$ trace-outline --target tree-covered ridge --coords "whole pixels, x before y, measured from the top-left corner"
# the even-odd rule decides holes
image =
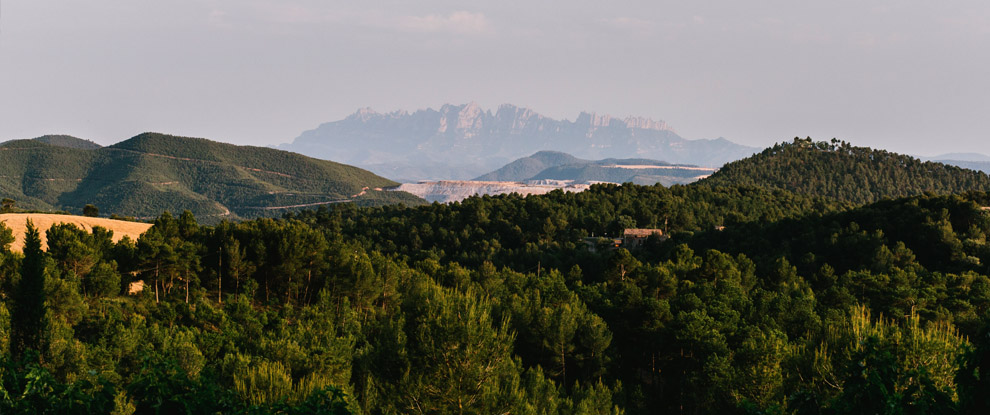
[[[106,214],[152,218],[166,210],[181,211],[187,208],[208,223],[226,219],[278,216],[297,206],[315,206],[321,203],[351,201],[363,205],[394,203],[419,204],[422,200],[405,193],[373,190],[397,184],[358,168],[278,150],[218,143],[207,140],[147,133],[112,146],[89,150],[50,145],[38,140],[18,140],[0,144],[0,195],[17,201],[19,208],[41,210],[65,210],[79,214],[87,204],[93,204]]]
[[[330,413],[521,413],[525,414],[646,413],[858,413],[892,408],[917,413],[970,412],[981,406],[990,364],[987,330],[990,325],[990,240],[989,193],[891,200],[854,209],[784,191],[746,187],[728,188],[600,185],[580,194],[553,193],[542,197],[476,197],[450,205],[368,208],[338,206],[284,218],[200,226],[191,214],[163,215],[140,240],[114,243],[104,229],[85,232],[64,224],[47,230],[50,250],[42,254],[46,317],[35,333],[41,340],[19,359],[5,359],[0,379],[3,413],[50,407],[55,411],[152,413],[156,411],[304,413],[322,408]],[[5,249],[8,239],[0,228],[0,337],[22,339],[27,327],[16,323],[27,260]],[[648,242],[643,248],[589,251],[582,238],[632,227],[667,227],[673,240]],[[145,283],[139,295],[123,295],[136,279]]]
[[[691,233],[749,221],[774,221],[789,217],[822,214],[846,208],[847,204],[775,190],[747,186],[716,188],[701,186],[650,186],[598,184],[579,194],[555,191],[539,197],[523,197],[515,195],[472,197],[461,202],[414,207],[390,206],[362,209],[345,206],[301,212],[288,216],[331,227],[375,249],[416,259],[435,258],[475,266],[487,261],[500,265],[534,266],[543,257],[546,266],[567,269],[572,257],[543,254],[547,252],[560,252],[570,255],[583,255],[584,237],[620,236],[624,228],[662,228],[669,234]]]
[[[990,190],[990,176],[984,173],[933,162],[923,162],[911,157],[886,151],[854,146],[834,139],[830,142],[815,142],[810,139],[795,138],[793,142],[777,144],[752,157],[727,164],[710,177],[700,182],[714,187],[730,185],[750,185],[784,189],[802,194],[815,195],[858,204],[863,204],[887,198],[895,198],[929,193],[940,194]]]
[[[83,139],[67,135],[47,135],[35,138],[32,140],[59,147],[65,147],[89,150],[97,149],[103,147],[98,144],[90,140]]]
[[[151,413],[157,411],[306,413],[302,408],[371,413],[521,413],[525,414],[646,413],[858,413],[889,408],[921,413],[970,412],[979,407],[986,384],[990,295],[987,192],[945,197],[921,196],[843,210],[784,190],[598,186],[589,192],[524,198],[510,196],[471,198],[460,204],[377,208],[335,207],[284,219],[200,226],[190,214],[163,216],[137,241],[112,242],[104,229],[89,233],[64,225],[47,230],[51,248],[43,254],[46,318],[40,329],[39,356],[3,362],[1,406],[5,413],[50,405],[57,410]],[[642,249],[588,251],[581,237],[631,226],[662,225],[666,221],[674,240],[648,242]],[[17,308],[25,257],[4,250],[0,258],[0,335],[10,336]],[[134,296],[122,295],[134,279],[144,281],[144,291]]]

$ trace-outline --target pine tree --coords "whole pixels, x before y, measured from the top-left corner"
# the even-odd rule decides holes
[[[10,246],[15,240],[12,230],[4,223],[0,221],[0,253],[9,251]]]
[[[14,304],[11,316],[11,328],[10,345],[11,355],[16,359],[21,358],[27,350],[43,351],[43,332],[45,325],[45,262],[44,253],[41,249],[40,233],[28,219],[25,242],[23,250],[24,256],[20,272],[21,276],[14,293]]]

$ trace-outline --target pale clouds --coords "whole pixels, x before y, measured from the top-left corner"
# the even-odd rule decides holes
[[[359,27],[370,29],[412,33],[430,33],[454,35],[480,35],[493,33],[494,29],[490,20],[484,13],[460,10],[427,14],[414,14],[392,13],[373,8],[365,9],[356,9],[336,8],[323,5],[309,5],[285,3],[263,2],[256,7],[256,18],[280,25],[303,25],[310,24],[323,25],[328,24]]]
[[[624,16],[598,20],[599,22],[610,28],[642,35],[648,35],[654,33],[655,24],[653,21],[637,18]]]
[[[492,26],[484,14],[465,11],[458,11],[443,15],[434,14],[423,16],[402,16],[395,19],[395,28],[404,31],[432,33],[442,33],[466,35],[479,35],[493,32]]]
[[[234,27],[232,23],[231,24],[228,18],[228,14],[224,11],[219,9],[214,9],[209,12],[207,19],[208,24],[212,27],[223,29],[231,29]]]

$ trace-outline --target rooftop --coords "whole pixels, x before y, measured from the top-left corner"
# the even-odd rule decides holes
[[[645,238],[655,234],[662,236],[664,232],[660,229],[625,229],[623,233],[623,237],[640,237]]]

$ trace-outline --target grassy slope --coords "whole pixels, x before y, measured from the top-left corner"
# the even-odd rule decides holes
[[[93,150],[84,150],[52,146],[32,140],[13,141],[0,145],[0,161],[5,166],[0,172],[0,194],[16,199],[20,208],[44,210],[62,209],[78,213],[88,202],[97,205],[102,212],[141,217],[155,216],[166,210],[178,212],[189,208],[199,218],[209,221],[283,214],[286,209],[267,210],[263,208],[312,204],[348,200],[367,205],[390,203],[419,204],[422,200],[404,193],[369,190],[355,198],[366,186],[370,189],[393,186],[397,183],[354,167],[269,148],[238,146],[201,139],[146,133],[112,146]]]

